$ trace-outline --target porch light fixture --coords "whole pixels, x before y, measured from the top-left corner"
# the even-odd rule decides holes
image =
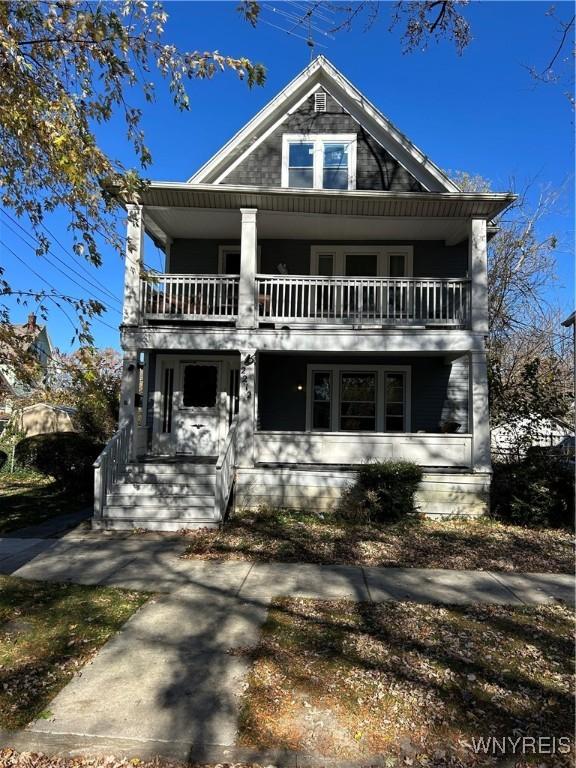
[[[298,384],[297,386],[297,390],[301,392],[302,390],[303,392],[304,386],[302,384]]]

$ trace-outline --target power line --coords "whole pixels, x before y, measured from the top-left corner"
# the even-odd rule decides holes
[[[121,306],[121,300],[115,295],[95,277],[91,275],[84,265],[79,263],[78,265],[90,278],[80,278],[88,283],[96,289],[106,294]],[[30,239],[37,243],[41,242],[35,237],[30,233],[15,219],[2,208],[0,208],[0,211]],[[71,255],[43,223],[43,227],[48,233],[58,244],[67,256]],[[52,250],[48,249],[48,252],[68,269],[73,269],[55,254]]]
[[[58,296],[62,296],[56,287],[49,282],[45,277],[37,272],[8,245],[0,239],[0,244],[4,247],[19,261],[30,271],[50,288]],[[91,319],[94,319],[112,330],[117,331],[118,329],[100,318],[98,315],[93,315]],[[57,304],[56,305],[65,315],[71,323],[74,328],[75,328],[74,324],[65,309]],[[53,296],[47,295],[47,298],[53,301],[56,303]],[[81,301],[72,297],[71,297],[65,297],[75,301]]]
[[[75,278],[71,277],[65,273],[45,255],[44,257],[49,264],[67,279],[83,290],[88,292],[92,297],[102,303],[105,307],[111,311],[121,314],[117,308],[111,306],[105,301],[99,298],[86,288],[86,286],[78,282]],[[9,230],[13,232],[25,245],[35,251],[35,247],[9,225],[5,223]],[[69,271],[73,271],[71,267],[51,251],[48,252]],[[85,278],[78,276],[93,288],[101,293],[104,293],[98,287]],[[120,304],[117,298],[113,296],[113,300]],[[19,226],[17,222],[14,222]],[[11,220],[13,219],[8,216]]]
[[[93,275],[90,272],[83,263],[84,259],[73,251],[71,252],[66,249],[59,240],[48,228],[43,222],[41,225],[52,239],[56,242],[64,253],[68,256],[72,255],[78,263],[78,266],[97,284],[113,299],[121,305],[122,304],[121,299],[110,291],[108,289],[104,284]]]
[[[91,275],[89,279],[78,276],[96,290],[104,293],[121,306],[121,301],[104,286],[101,288],[93,281]],[[39,244],[39,240],[35,238],[26,230],[12,217],[3,209],[0,208],[0,211],[22,231],[30,239]],[[48,250],[49,253],[68,270],[73,271],[73,269],[49,249]],[[28,242],[8,225],[6,224],[10,230],[31,248],[36,252],[36,248]],[[69,279],[85,291],[86,289],[84,286],[80,285],[73,279],[65,275]],[[53,267],[58,270],[58,268],[45,256],[44,256]],[[114,311],[119,311],[110,307]]]

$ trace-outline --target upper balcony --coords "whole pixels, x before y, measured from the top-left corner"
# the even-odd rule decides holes
[[[257,308],[256,323],[261,326],[337,327],[344,324],[356,327],[432,327],[467,328],[469,324],[470,280],[460,278],[403,278],[284,275],[256,274],[254,284],[254,303]],[[236,323],[239,315],[240,275],[200,274],[154,274],[140,280],[140,316],[142,321]]]
[[[228,326],[240,329],[274,328],[279,329],[391,329],[405,328],[468,329],[484,335],[487,330],[486,242],[490,234],[490,219],[509,204],[510,196],[455,193],[406,193],[278,189],[161,183],[151,185],[143,194],[141,204],[133,206],[129,225],[123,325],[128,326]],[[165,252],[166,262],[162,275],[143,270],[144,232]]]

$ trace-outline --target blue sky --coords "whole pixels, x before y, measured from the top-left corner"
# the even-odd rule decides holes
[[[327,47],[317,47],[390,119],[443,169],[464,170],[491,179],[495,190],[506,191],[514,179],[517,190],[530,181],[532,198],[543,184],[565,189],[555,212],[542,223],[540,235],[557,234],[561,245],[557,253],[560,283],[555,292],[567,314],[573,305],[574,187],[573,112],[560,86],[535,84],[528,74],[527,66],[545,67],[558,42],[557,22],[545,14],[550,2],[473,2],[464,11],[472,26],[473,42],[460,57],[450,42],[431,43],[425,51],[402,55],[399,31],[388,32],[392,3],[382,3],[380,18],[368,32],[362,20],[349,32],[341,32],[332,40],[317,36]],[[158,180],[185,180],[307,64],[311,57],[306,42],[276,29],[270,25],[288,26],[285,18],[271,7],[294,10],[289,5],[267,3],[261,24],[253,30],[235,10],[236,2],[169,2],[164,5],[171,16],[166,27],[166,39],[184,49],[214,50],[264,63],[268,71],[266,86],[250,90],[229,72],[211,81],[190,82],[191,111],[179,114],[160,85],[157,101],[152,107],[133,100],[144,109],[143,125],[154,162],[147,175]],[[24,266],[7,248],[0,246],[1,260],[14,287],[43,288],[45,280],[73,296],[95,296],[109,304],[111,310],[93,328],[97,345],[118,347],[119,303],[122,295],[123,263],[115,253],[105,254],[105,264],[100,270],[73,262],[64,214],[51,217],[48,226],[60,243],[51,250],[72,269],[55,262],[68,276],[36,256],[9,227],[23,234],[13,223],[0,215],[0,238],[28,264]],[[134,161],[117,120],[98,130],[97,136],[104,148],[128,164]],[[53,342],[64,351],[70,348],[72,324],[60,311],[52,310],[48,325]],[[160,254],[147,242],[146,263],[160,270]],[[556,3],[558,18],[571,18],[573,3]],[[28,309],[16,308],[13,320],[24,319]]]

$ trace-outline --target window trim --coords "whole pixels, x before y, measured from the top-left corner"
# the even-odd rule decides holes
[[[324,364],[320,361],[307,364],[306,405],[306,431],[318,434],[362,435],[371,434],[406,434],[411,432],[411,366],[380,364],[373,365],[363,364]],[[341,374],[347,372],[375,372],[377,377],[376,388],[376,431],[356,431],[340,430],[340,384]],[[385,431],[386,406],[385,397],[385,379],[386,373],[402,372],[405,377],[405,407],[404,418],[405,428],[401,431]],[[314,372],[330,372],[331,376],[332,388],[330,404],[330,416],[331,427],[329,431],[313,428],[313,393],[312,386]]]
[[[356,184],[357,134],[282,134],[282,163],[281,184],[283,188],[289,188],[289,145],[293,143],[305,144],[310,143],[314,144],[313,165],[313,184],[312,189],[324,190],[323,181],[324,164],[323,155],[323,147],[325,143],[345,143],[349,145],[348,184],[348,190],[356,190]]]
[[[390,256],[401,252],[405,258],[405,278],[413,277],[413,245],[407,245],[394,246],[390,245],[377,245],[373,246],[361,245],[311,245],[310,256],[310,275],[318,275],[319,265],[319,256],[324,255],[333,255],[334,276],[345,276],[346,256],[357,254],[377,254],[377,277],[390,277]]]

